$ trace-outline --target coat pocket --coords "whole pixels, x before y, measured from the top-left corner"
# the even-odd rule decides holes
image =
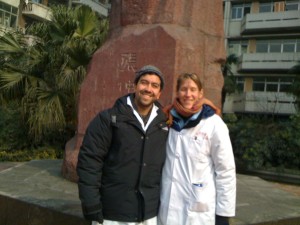
[[[190,204],[189,209],[190,211],[199,212],[205,212],[209,211],[208,203],[206,197],[205,188],[206,190],[206,184],[204,183],[198,182],[200,183],[194,183],[192,184],[191,193]]]

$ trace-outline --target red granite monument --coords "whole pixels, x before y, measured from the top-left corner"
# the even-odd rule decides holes
[[[225,54],[223,32],[222,0],[149,0],[145,1],[133,0],[113,0],[110,15],[110,32],[108,40],[94,55],[89,67],[88,74],[82,85],[79,98],[77,133],[66,145],[62,171],[64,177],[73,181],[77,181],[76,167],[79,150],[87,126],[91,119],[100,111],[112,106],[117,98],[132,91],[135,71],[145,65],[150,64],[157,66],[165,74],[165,86],[160,101],[164,105],[172,102],[177,76],[183,72],[193,72],[199,75],[203,83],[205,96],[212,100],[219,107],[221,103],[221,91],[223,84],[223,78],[220,65],[225,61]]]

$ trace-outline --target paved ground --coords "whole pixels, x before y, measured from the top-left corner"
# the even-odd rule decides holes
[[[60,172],[62,160],[37,160],[24,163],[0,163],[0,225],[52,225],[56,224],[73,225],[88,225],[82,218],[80,203],[78,196],[77,185],[63,178]],[[287,185],[273,182],[268,182],[257,177],[237,174],[237,216],[231,221],[231,225],[300,225],[300,186]]]

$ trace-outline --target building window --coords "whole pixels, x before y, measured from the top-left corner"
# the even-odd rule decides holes
[[[285,11],[296,11],[300,10],[300,2],[298,1],[286,1],[285,7]]]
[[[253,91],[266,92],[286,92],[290,87],[293,81],[293,78],[289,77],[254,77],[253,80]]]
[[[300,39],[298,39],[296,43],[296,52],[300,52]]]
[[[281,41],[279,40],[280,41],[276,40],[272,40],[271,42],[270,40],[269,47],[269,52],[272,53],[280,53],[281,51]]]
[[[9,13],[5,13],[4,18],[4,24],[6,27],[10,27],[10,14]]]
[[[240,5],[234,5],[232,6],[231,17],[232,20],[241,20],[246,14],[250,13],[251,8],[250,5],[251,4],[242,4]]]
[[[242,55],[243,53],[247,53],[248,45],[248,41],[242,41],[241,44],[241,51]]]
[[[17,16],[13,15],[11,15],[10,20],[10,27],[16,27],[17,21]]]
[[[262,13],[269,12],[273,12],[273,3],[271,2],[269,3],[261,3],[259,7],[259,12]]]
[[[257,41],[256,44],[256,52],[259,53],[267,53],[268,51],[268,41]]]
[[[279,78],[273,77],[269,77],[271,78],[266,78],[265,81],[265,88],[266,92],[278,92],[279,90]]]
[[[287,78],[280,78],[280,81],[279,92],[287,92],[293,82],[293,78],[289,77],[285,77]]]
[[[239,51],[239,42],[237,41],[229,41],[228,46],[228,51],[229,55],[234,54],[238,55]]]
[[[5,3],[0,2],[0,24],[8,27],[12,27],[15,28],[17,24],[17,13],[18,9],[15,7],[9,5]]]
[[[248,43],[248,41],[246,40],[241,40],[237,41],[229,41],[228,46],[228,52],[230,56],[230,54],[234,54],[238,56],[239,56],[244,53],[247,53]]]
[[[252,89],[253,91],[257,91],[264,92],[265,90],[265,78],[258,77],[254,77],[256,78],[253,78],[253,85]]]
[[[296,52],[296,47],[297,41],[295,40],[284,40],[283,43],[283,52]]]
[[[231,20],[232,19],[241,19],[242,17],[243,8],[238,6],[236,6],[232,8]]]
[[[284,40],[258,40],[256,43],[256,52],[259,53],[276,53],[289,52],[291,53],[296,52],[300,52],[300,39],[286,39]]]
[[[238,91],[243,92],[244,90],[244,85],[245,81],[244,77],[236,77],[236,83]]]

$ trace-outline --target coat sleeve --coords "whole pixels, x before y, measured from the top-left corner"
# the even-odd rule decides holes
[[[111,134],[110,117],[108,112],[104,111],[96,116],[90,123],[87,129],[78,155],[77,172],[79,178],[78,183],[79,197],[81,201],[83,214],[86,219],[92,221],[92,220],[97,221],[103,223],[102,208],[100,192],[102,172],[103,165],[104,159],[108,151],[111,141]]]
[[[235,216],[236,198],[236,177],[235,164],[233,152],[228,129],[226,125],[220,117],[215,117],[215,124],[213,133],[211,141],[211,152],[215,170],[216,198],[216,214],[220,216],[231,217]]]

